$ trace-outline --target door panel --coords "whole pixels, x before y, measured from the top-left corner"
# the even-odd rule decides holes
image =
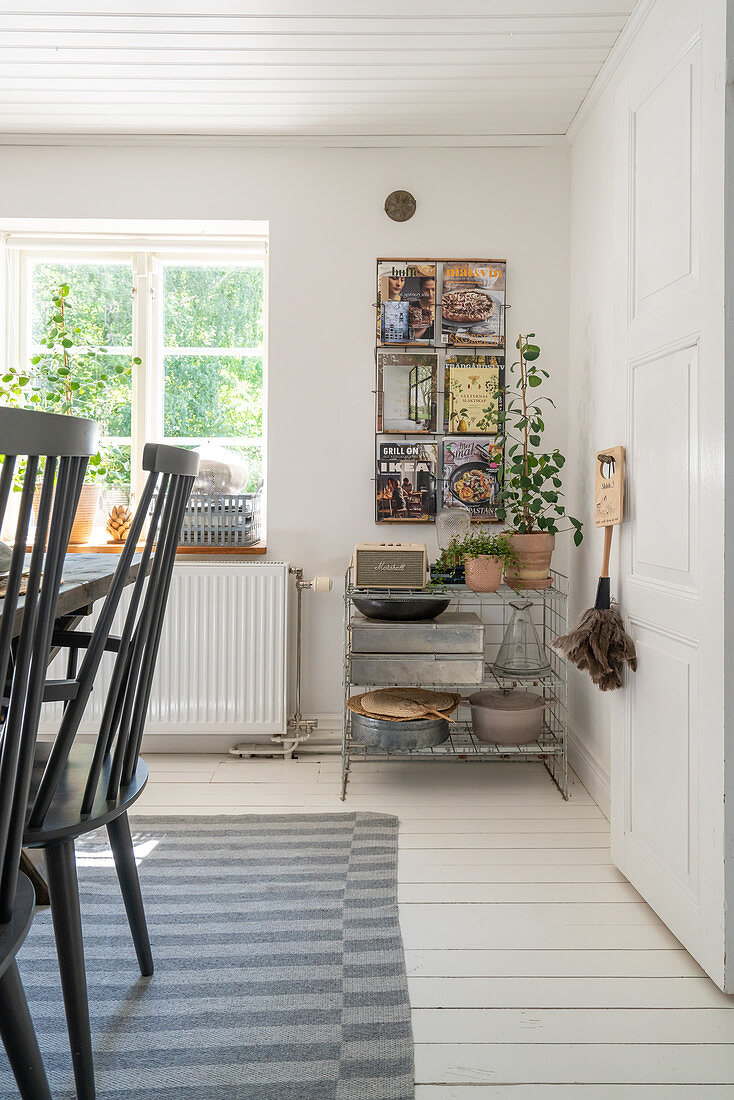
[[[698,233],[696,205],[699,161],[699,49],[696,41],[663,69],[655,82],[644,92],[631,111],[632,223],[632,317],[654,309],[691,290],[696,281]]]
[[[615,863],[722,989],[733,983],[726,970],[727,941],[725,836],[724,585],[724,97],[726,4],[691,0],[658,0],[647,28],[647,48],[617,90],[616,181],[619,220],[629,228],[617,245],[619,360],[626,365],[628,424],[628,508],[621,541],[619,592],[626,621],[638,649],[638,667],[612,705],[612,852]]]
[[[629,742],[625,780],[625,832],[639,847],[644,858],[655,861],[664,875],[686,893],[691,904],[697,905],[698,878],[697,829],[698,754],[699,750],[698,708],[699,650],[695,642],[631,619],[629,625],[645,675],[632,680],[627,698],[627,725]],[[649,736],[650,730],[659,730],[661,736]]]
[[[630,550],[630,577],[638,582],[660,585],[667,591],[671,586],[695,596],[697,588],[696,570],[698,497],[698,342],[694,341],[659,350],[630,363],[629,376],[630,420],[628,442],[628,460],[636,473],[630,484],[628,518],[635,521],[629,528]],[[665,522],[665,517],[674,518],[674,522]]]

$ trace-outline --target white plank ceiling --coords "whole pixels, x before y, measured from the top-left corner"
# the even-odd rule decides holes
[[[339,139],[395,144],[401,139],[471,145],[507,136],[563,136],[633,9],[636,0],[79,0],[75,1],[0,0],[0,134],[208,135],[274,139]]]

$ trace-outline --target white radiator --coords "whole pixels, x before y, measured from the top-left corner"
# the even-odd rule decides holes
[[[206,563],[176,564],[148,712],[146,734],[196,734],[269,735],[286,733],[287,717],[287,626],[288,564],[278,562],[237,564]],[[80,730],[85,733],[97,732],[115,655],[106,654]],[[46,705],[41,732],[52,733],[58,727],[60,704]],[[112,632],[121,631],[128,595],[123,600]],[[58,657],[49,675],[64,676],[65,666]],[[94,615],[79,627],[90,629]]]

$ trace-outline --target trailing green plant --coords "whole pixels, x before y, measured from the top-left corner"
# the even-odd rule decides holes
[[[519,559],[508,532],[494,530],[488,527],[478,527],[462,538],[452,537],[448,547],[443,550],[436,563],[436,572],[449,572],[464,565],[467,559],[483,556],[493,557],[502,562],[505,567],[519,568]]]
[[[556,408],[551,398],[534,393],[550,375],[536,364],[541,352],[539,345],[529,342],[536,338],[533,332],[524,337],[520,335],[515,345],[519,351],[519,360],[511,365],[510,372],[516,376],[517,385],[514,389],[505,388],[504,409],[499,410],[497,442],[505,446],[505,464],[504,481],[497,494],[496,514],[499,520],[508,523],[513,532],[525,534],[542,532],[555,534],[562,530],[573,530],[574,544],[579,545],[583,539],[582,522],[566,513],[561,472],[566,460],[560,450],[545,451],[541,449],[546,404]]]
[[[30,358],[32,370],[23,370],[11,366],[0,381],[0,398],[8,404],[94,419],[107,423],[125,402],[124,392],[114,384],[131,375],[133,365],[138,366],[143,362],[139,357],[133,357],[131,365],[110,365],[106,362],[104,349],[86,342],[79,325],[75,324],[69,300],[70,286],[64,282],[54,288],[42,338],[39,343],[44,350]],[[89,482],[102,481],[120,483],[126,475],[129,481],[129,459],[119,447],[107,443],[89,460],[85,480]]]
[[[464,561],[462,554],[458,549],[458,543],[456,537],[453,537],[448,546],[443,549],[439,555],[434,565],[433,570],[436,574],[440,575],[453,573],[456,570],[463,567]]]

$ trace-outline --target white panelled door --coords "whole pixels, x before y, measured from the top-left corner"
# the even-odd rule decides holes
[[[667,13],[646,66],[636,65],[620,88],[617,101],[617,194],[628,231],[621,242],[618,266],[620,369],[626,371],[628,419],[628,507],[622,543],[620,590],[627,626],[636,643],[639,667],[615,701],[612,731],[612,850],[614,861],[721,988],[734,989],[732,967],[726,964],[727,932],[725,905],[725,817],[724,474],[724,306],[723,302],[725,2],[688,0],[657,5]]]

